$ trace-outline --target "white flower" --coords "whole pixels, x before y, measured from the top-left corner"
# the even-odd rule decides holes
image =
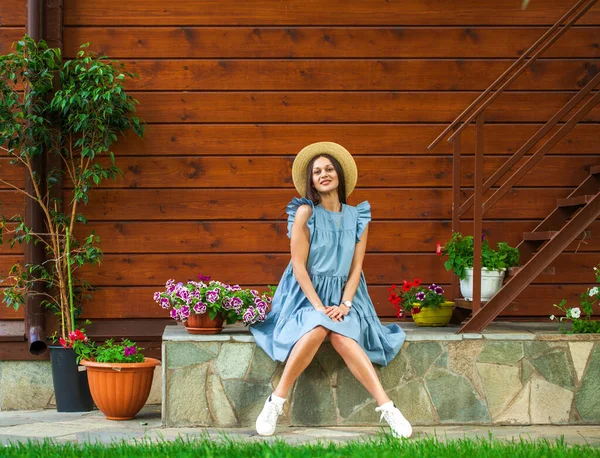
[[[553,315],[551,315],[550,318],[550,320],[554,320],[557,318]]]
[[[589,292],[589,296],[591,297],[597,295],[599,291],[599,288],[597,287],[592,287],[594,288],[590,288]]]
[[[572,318],[580,318],[581,314],[581,310],[577,307],[570,309],[570,314]]]

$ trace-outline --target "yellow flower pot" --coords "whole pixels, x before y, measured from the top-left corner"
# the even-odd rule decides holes
[[[419,326],[427,327],[430,326],[445,326],[449,323],[455,303],[450,301],[446,301],[436,308],[428,307],[421,308],[420,313],[412,315],[413,321]],[[415,304],[413,305],[417,306],[420,304]]]

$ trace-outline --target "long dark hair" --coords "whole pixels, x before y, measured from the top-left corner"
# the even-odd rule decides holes
[[[312,180],[312,174],[314,163],[319,157],[324,157],[330,160],[338,176],[339,183],[338,190],[338,196],[341,204],[346,204],[346,199],[345,178],[343,170],[339,162],[335,158],[328,154],[321,154],[314,157],[308,164],[306,172],[306,198],[312,201],[316,205],[321,203],[321,197],[318,191],[314,188]]]

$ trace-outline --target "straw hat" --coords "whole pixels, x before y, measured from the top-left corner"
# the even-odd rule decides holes
[[[306,197],[306,170],[310,161],[316,156],[323,154],[328,154],[335,158],[340,164],[345,176],[346,197],[350,196],[356,185],[358,172],[356,164],[352,156],[347,149],[337,143],[331,142],[317,142],[304,147],[297,155],[293,163],[292,170],[292,176],[294,184],[298,192],[302,197]]]

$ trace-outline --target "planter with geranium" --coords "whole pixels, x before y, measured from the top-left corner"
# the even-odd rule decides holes
[[[244,289],[237,285],[231,285],[215,280],[210,280],[209,276],[198,275],[199,281],[190,280],[186,283],[177,283],[172,278],[166,282],[164,291],[154,292],[154,300],[164,309],[168,310],[171,317],[176,320],[182,321],[188,332],[192,334],[213,334],[220,333],[223,328],[223,323],[232,324],[238,321],[242,321],[247,325],[262,321],[266,318],[272,296],[271,292],[261,293],[255,290]]]
[[[82,365],[86,367],[91,394],[94,402],[109,420],[129,420],[135,417],[147,400],[151,389],[154,371],[156,366],[160,365],[160,361],[154,358],[145,358],[141,352],[142,348],[137,347],[136,343],[125,338],[121,343],[116,343],[111,338],[103,345],[98,346],[94,343],[78,341],[74,343],[73,347]]]
[[[517,248],[511,247],[505,242],[498,242],[496,251],[491,248],[488,241],[482,237],[482,260],[481,283],[481,301],[488,301],[496,294],[501,287],[507,268],[517,266],[519,262],[519,252]],[[437,245],[437,254],[448,258],[444,264],[446,270],[454,272],[460,279],[461,294],[468,301],[473,301],[473,269],[474,249],[473,236],[464,236],[459,233],[453,233],[451,239],[443,246]]]
[[[402,318],[410,314],[417,325],[422,326],[446,326],[451,318],[454,302],[447,301],[444,295],[444,291],[442,287],[435,284],[427,286],[423,286],[420,279],[415,279],[412,283],[404,280],[401,288],[393,284],[388,290],[390,294],[388,299],[393,305],[396,311],[396,317]]]
[[[52,375],[54,387],[56,407],[58,412],[78,412],[91,411],[94,405],[88,383],[87,371],[77,364],[77,356],[71,347],[78,342],[88,343],[88,340],[83,330],[78,329],[68,334],[66,339],[61,336],[59,340],[60,346],[49,346],[50,354]]]

